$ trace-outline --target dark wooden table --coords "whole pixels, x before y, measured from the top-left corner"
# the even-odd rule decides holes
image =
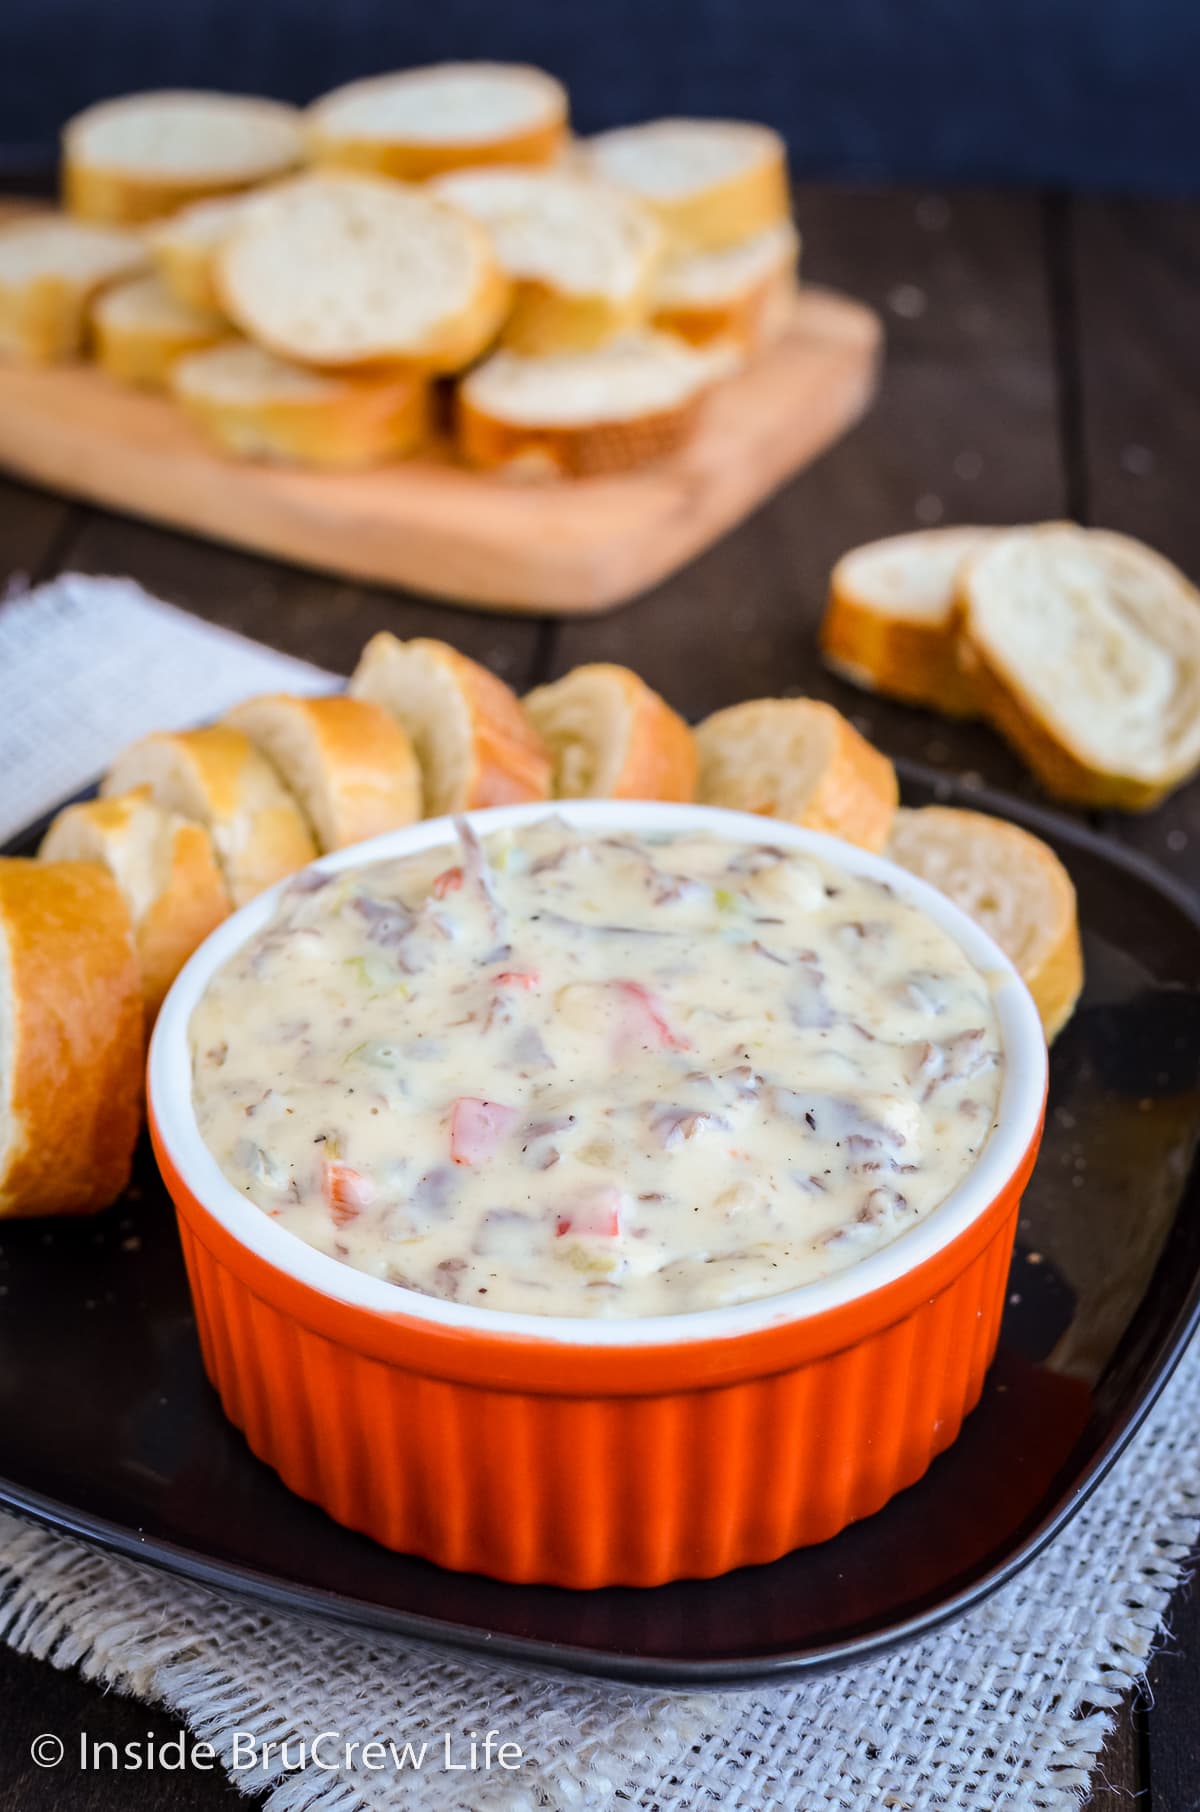
[[[0,479],[0,571],[42,580],[64,569],[124,574],[204,616],[346,673],[368,635],[380,629],[448,637],[522,690],[587,658],[630,662],[691,716],[735,700],[789,689],[833,699],[885,748],[1030,796],[1034,789],[1017,762],[983,727],[959,726],[860,694],[823,673],[813,640],[831,562],[849,545],[925,523],[1018,522],[1064,515],[1140,535],[1200,579],[1200,524],[1194,455],[1200,446],[1200,336],[1197,332],[1200,207],[1029,195],[878,193],[802,188],[798,200],[808,274],[868,299],[885,315],[890,340],[886,379],[875,412],[840,446],[707,556],[641,601],[603,619],[505,619],[338,583],[69,504]],[[169,1805],[177,1812],[246,1804],[218,1775],[75,1777],[34,1768],[27,1746],[43,1730],[116,1741],[173,1730],[171,1719],[0,1649],[0,1812],[129,1812]],[[1113,1812],[1140,1789],[1155,1812],[1196,1812],[1200,1805],[1200,1590],[1183,1589],[1172,1611],[1172,1640],[1151,1666],[1147,1691],[1122,1711],[1101,1761],[1092,1806]],[[1104,819],[1105,829],[1200,888],[1200,782],[1145,819]]]

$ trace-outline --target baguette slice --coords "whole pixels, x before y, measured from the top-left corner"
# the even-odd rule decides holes
[[[524,700],[526,711],[551,752],[554,762],[554,792],[556,797],[591,797],[690,801],[695,798],[697,759],[691,728],[637,674],[619,665],[597,663],[579,666],[558,681],[535,689]]]
[[[304,146],[301,116],[295,109],[270,100],[186,89],[135,94],[95,104],[70,120],[63,133],[63,177],[65,204],[78,218],[117,223],[138,223],[168,215],[197,199],[240,191],[289,171],[302,162]]]
[[[271,763],[291,793],[299,800],[314,830],[321,853],[352,845],[421,817],[420,769],[405,729],[379,705],[349,696],[299,697],[277,694],[247,700],[226,714],[225,723],[245,734]]]
[[[247,208],[258,198],[258,190],[245,194],[216,197],[191,204],[147,230],[146,243],[160,279],[180,303],[193,308],[220,311],[220,303],[214,280],[216,254]]]
[[[84,347],[89,302],[108,284],[132,276],[146,267],[146,252],[139,236],[124,229],[90,225],[46,212],[0,225],[0,354],[30,364],[45,364],[77,357]]]
[[[888,857],[940,890],[987,931],[1012,960],[1032,994],[1049,1042],[1070,1018],[1083,984],[1083,963],[1074,886],[1060,860],[1044,842],[1019,827],[976,811],[933,806],[897,812],[885,852]]]
[[[359,469],[409,454],[425,442],[430,432],[431,386],[420,374],[398,370],[370,376],[318,372],[280,359],[249,342],[228,341],[180,360],[172,369],[170,383],[173,394],[193,421],[221,447],[240,457],[339,469]]]
[[[348,686],[352,696],[379,704],[397,719],[412,741],[421,770],[425,810],[427,817],[550,796],[551,764],[546,748],[514,693],[494,674],[444,643],[424,638],[404,642],[384,631],[368,642]]]
[[[188,731],[154,733],[139,740],[119,755],[101,785],[104,797],[147,786],[155,803],[207,827],[233,903],[240,907],[267,887],[310,862],[318,852],[300,810],[269,764],[243,733],[223,725]]]
[[[711,354],[693,349],[668,336],[644,331],[622,335],[591,351],[532,358],[501,351],[474,369],[459,386],[457,413],[458,446],[464,460],[478,468],[507,470],[516,476],[591,475],[628,471],[673,451],[689,437],[718,370]]]
[[[960,581],[959,653],[981,710],[1028,763],[1048,791],[1076,804],[1136,811],[1153,807],[1200,766],[1200,594],[1172,564],[1129,537],[1064,523],[1003,534],[968,562]]]
[[[454,169],[489,164],[542,165],[556,157],[566,137],[568,105],[566,92],[555,79],[526,65],[469,62],[442,64],[373,77],[341,87],[313,103],[307,114],[310,153],[315,164],[363,170],[415,183]]]
[[[820,639],[826,663],[842,677],[863,688],[962,718],[976,714],[970,682],[958,663],[956,621],[956,583],[966,560],[981,550],[998,531],[974,527],[952,527],[900,535],[861,546],[844,555],[834,567]]]
[[[654,328],[676,334],[695,345],[729,340],[749,353],[770,340],[784,323],[789,302],[795,293],[800,240],[791,222],[783,222],[721,250],[685,253],[672,259],[662,269],[655,284],[651,318]]]
[[[129,916],[115,881],[101,865],[81,862],[44,863],[18,858],[0,858],[0,1216],[92,1213],[106,1207],[127,1184],[141,1117],[144,1036],[141,987]]]
[[[174,363],[184,355],[210,347],[227,337],[230,330],[224,316],[212,311],[195,309],[176,300],[156,276],[149,275],[107,288],[91,306],[91,323],[95,356],[102,369],[119,381],[150,389],[166,389]]]
[[[698,797],[706,803],[772,816],[832,834],[869,850],[880,851],[887,840],[898,800],[898,787],[892,763],[869,743],[831,704],[809,699],[765,699],[728,707],[703,720],[696,733],[700,767]]]
[[[449,373],[468,363],[495,338],[508,307],[510,291],[483,227],[430,194],[374,178],[332,174],[306,177],[278,186],[247,209],[216,257],[215,283],[225,311],[249,336],[282,357],[330,369],[401,363]]]
[[[153,803],[148,786],[119,795],[68,806],[56,816],[38,852],[41,861],[88,861],[102,864],[115,879],[133,924],[147,1024],[151,1026],[167,990],[190,955],[232,908],[207,829]]]
[[[432,187],[447,202],[476,219],[492,236],[500,262],[513,284],[513,306],[501,333],[502,344],[527,354],[587,349],[643,322],[648,311],[651,285],[662,247],[662,233],[653,215],[638,199],[590,177],[559,170],[494,168],[459,172],[439,179]]]
[[[674,248],[680,253],[723,249],[779,225],[789,218],[790,204],[785,145],[777,133],[764,126],[733,121],[668,118],[606,132],[583,142],[578,153],[589,168],[614,184],[632,190],[657,212]]]

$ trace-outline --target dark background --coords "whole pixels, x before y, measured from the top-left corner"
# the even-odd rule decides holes
[[[0,177],[48,168],[61,120],[94,99],[146,86],[201,85],[256,91],[302,102],[348,78],[418,62],[457,57],[519,58],[543,64],[568,82],[581,131],[669,111],[741,115],[765,120],[786,133],[798,174],[873,182],[1028,183],[1104,191],[1200,194],[1200,0],[0,0]]]

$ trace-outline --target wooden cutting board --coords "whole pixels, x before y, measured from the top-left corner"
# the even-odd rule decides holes
[[[831,292],[808,288],[798,295],[787,331],[747,369],[715,391],[689,444],[650,469],[617,477],[529,483],[476,474],[431,457],[357,474],[325,474],[234,462],[212,451],[168,400],[123,388],[86,364],[39,370],[0,365],[0,465],[17,476],[96,504],[349,578],[387,584],[491,609],[568,614],[601,611],[636,596],[704,550],[840,436],[865,411],[876,385],[882,329],[871,309]]]

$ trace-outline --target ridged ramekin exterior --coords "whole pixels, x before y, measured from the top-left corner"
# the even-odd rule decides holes
[[[998,1335],[1021,1192],[1034,1162],[1036,1137],[1010,1183],[958,1238],[888,1286],[822,1314],[722,1339],[588,1350],[585,1334],[570,1346],[433,1327],[415,1317],[381,1315],[332,1299],[282,1272],[233,1238],[184,1185],[156,1133],[159,1161],[177,1208],[205,1366],[229,1417],[293,1491],[390,1548],[506,1580],[586,1587],[711,1576],[828,1538],[920,1477],[978,1400]]]

